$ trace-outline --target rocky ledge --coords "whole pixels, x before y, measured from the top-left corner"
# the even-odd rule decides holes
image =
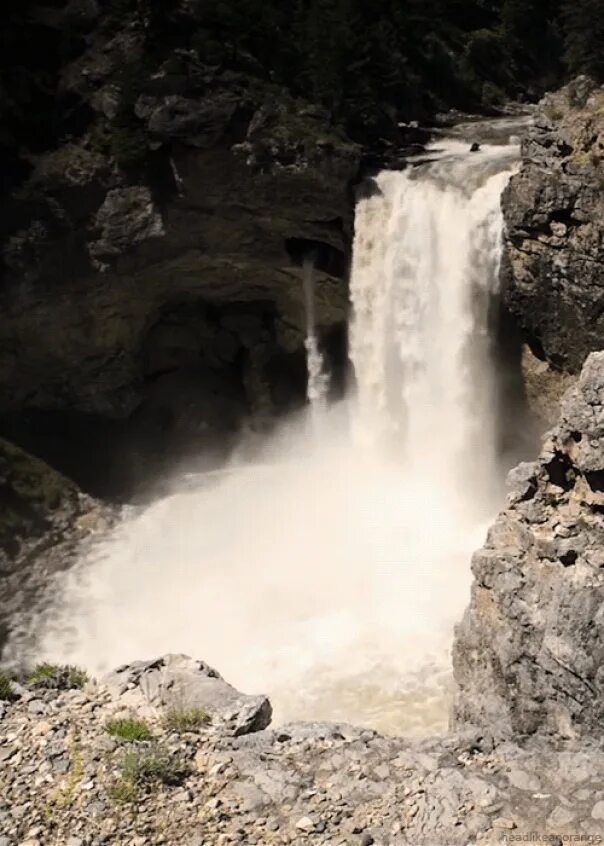
[[[473,558],[474,583],[471,604],[457,632],[454,659],[456,679],[459,686],[455,718],[456,725],[487,727],[506,738],[539,734],[571,739],[579,737],[604,738],[604,352],[590,354],[575,386],[564,397],[560,422],[548,435],[538,461],[521,465],[510,474],[510,502],[489,532],[486,544]]]
[[[604,303],[602,294],[604,278],[604,90],[583,76],[559,91],[547,95],[537,109],[533,126],[522,145],[523,162],[519,173],[512,178],[502,200],[507,229],[503,269],[504,299],[525,332],[534,353],[559,371],[578,373],[587,354],[604,346]]]
[[[489,734],[467,732],[446,738],[413,743],[345,725],[293,724],[270,729],[270,706],[266,698],[240,695],[204,663],[182,656],[168,656],[122,668],[96,683],[74,669],[41,665],[25,680],[0,687],[0,845],[7,846],[88,846],[104,844],[199,846],[206,844],[320,844],[324,846],[418,846],[484,844],[520,841],[535,832],[559,846],[570,836],[597,843],[604,829],[604,753],[592,743],[568,743],[556,750],[539,739],[522,748],[511,742],[496,746]]]

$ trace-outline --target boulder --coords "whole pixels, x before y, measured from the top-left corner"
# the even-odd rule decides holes
[[[241,693],[230,685],[213,669],[204,662],[184,655],[167,655],[152,661],[139,661],[119,668],[106,675],[101,682],[123,706],[135,708],[148,705],[155,709],[172,709],[183,710],[200,708],[207,712],[213,727],[217,728],[234,736],[240,736],[263,730],[270,724],[272,713],[271,704],[265,696],[250,696]]]

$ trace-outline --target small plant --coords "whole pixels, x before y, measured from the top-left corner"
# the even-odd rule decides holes
[[[0,672],[0,701],[9,701],[13,699],[14,695],[12,689],[10,680],[8,676],[4,673]]]
[[[117,780],[111,787],[109,793],[110,797],[114,802],[121,803],[127,803],[132,802],[138,797],[138,791],[135,784],[122,777]]]
[[[184,709],[172,708],[164,715],[164,725],[169,730],[181,734],[188,732],[197,732],[211,721],[209,715],[203,708],[196,708]]]
[[[185,761],[178,757],[165,751],[156,745],[152,748],[128,751],[124,756],[119,777],[110,788],[109,795],[116,802],[125,803],[135,801],[141,789],[161,784],[169,786],[180,785],[189,772],[189,768]]]
[[[70,807],[74,801],[76,790],[83,777],[84,769],[84,759],[77,736],[71,736],[68,742],[68,747],[70,752],[71,764],[68,775],[63,785],[58,791],[51,795],[45,807],[45,812],[47,817],[52,817],[53,813],[55,809],[61,810]]]
[[[133,718],[126,718],[122,719],[116,719],[108,721],[106,725],[106,731],[112,736],[130,742],[135,742],[148,741],[152,739],[152,734],[150,729],[145,721]]]
[[[82,669],[78,667],[70,665],[57,665],[46,663],[42,663],[37,666],[28,678],[28,683],[33,686],[38,688],[55,689],[61,690],[82,689],[89,680],[87,673]]]
[[[150,749],[128,752],[124,758],[122,769],[122,778],[136,785],[142,786],[146,784],[157,783],[173,786],[181,784],[189,769],[182,760],[156,746]]]

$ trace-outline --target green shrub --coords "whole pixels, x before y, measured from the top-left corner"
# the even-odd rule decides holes
[[[13,698],[13,694],[10,680],[8,676],[4,673],[0,672],[0,701],[9,701]]]
[[[118,803],[127,803],[132,802],[138,797],[138,791],[136,785],[122,777],[117,780],[111,787],[109,793],[111,799]]]
[[[121,776],[125,781],[138,786],[142,786],[155,783],[173,786],[181,784],[188,773],[188,767],[183,760],[165,751],[158,746],[147,749],[130,751],[124,757]]]
[[[152,733],[147,723],[142,720],[131,718],[117,719],[108,721],[106,725],[106,731],[112,736],[130,742],[148,741],[152,739]]]
[[[82,669],[75,666],[67,665],[55,665],[47,663],[43,663],[38,665],[30,675],[27,680],[30,685],[40,688],[64,690],[77,689],[82,689],[89,679],[87,673]]]
[[[179,734],[198,731],[210,722],[210,718],[207,712],[202,708],[195,708],[185,709],[171,708],[165,715],[164,720],[164,724],[166,728]]]

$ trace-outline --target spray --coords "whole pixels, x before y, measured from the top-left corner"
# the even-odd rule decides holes
[[[354,316],[351,328],[351,352],[358,388],[343,403],[325,407],[326,380],[316,340],[312,260],[304,264],[311,411],[322,408],[320,435],[304,418],[283,426],[252,467],[235,461],[225,473],[163,499],[121,526],[49,590],[57,600],[50,612],[31,620],[37,635],[36,658],[80,664],[97,674],[121,663],[177,650],[205,659],[241,690],[269,693],[275,709],[275,722],[296,718],[345,720],[396,733],[427,734],[445,729],[451,689],[450,649],[453,627],[467,605],[471,575],[468,561],[498,503],[493,491],[491,372],[483,311],[496,280],[501,246],[500,194],[516,163],[518,149],[486,146],[469,157],[466,143],[450,142],[436,161],[411,173],[383,173],[377,179],[379,191],[358,204],[351,285]]]

